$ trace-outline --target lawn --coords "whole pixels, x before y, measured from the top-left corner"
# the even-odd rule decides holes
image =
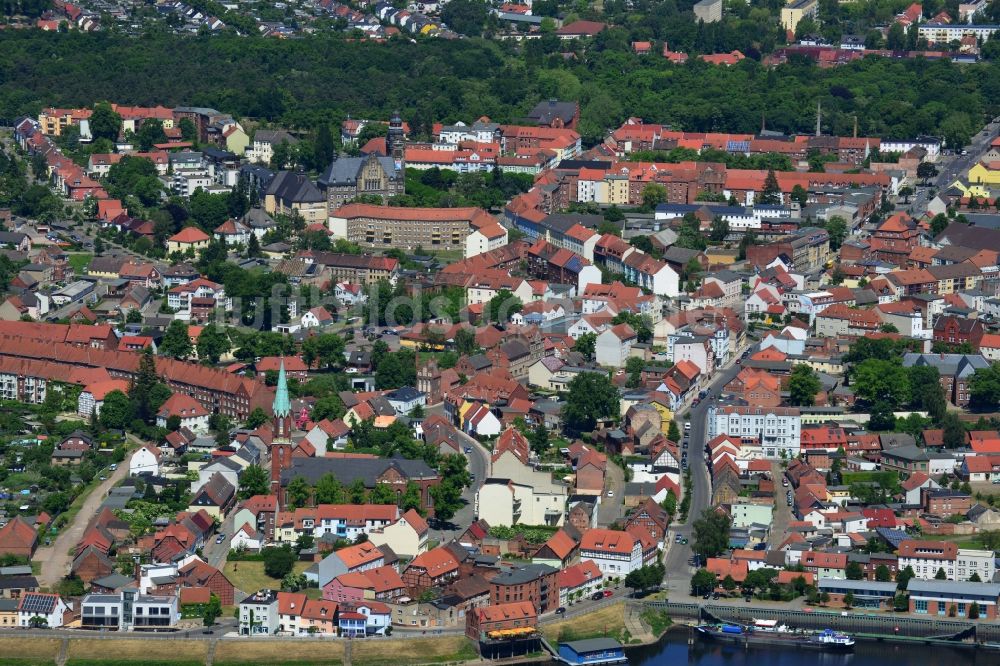
[[[352,647],[352,664],[356,666],[371,666],[464,661],[477,658],[477,654],[471,642],[463,636],[447,636],[449,637],[400,639],[378,639],[354,641]]]
[[[264,563],[260,561],[235,561],[225,563],[224,573],[237,589],[247,593],[253,593],[261,589],[280,589],[280,580],[272,578],[264,573]],[[295,562],[293,572],[302,573],[309,567],[309,563],[303,562]]]
[[[0,654],[4,663],[9,663],[24,666],[31,664],[53,664],[61,646],[61,639],[0,637]]]
[[[274,640],[252,640],[248,641],[232,640],[221,640],[217,645],[213,663],[217,666],[225,665],[294,663],[295,664],[342,664],[344,650],[343,642],[334,640],[314,640],[285,638]]]
[[[82,275],[91,262],[94,255],[87,253],[76,253],[74,254],[69,254],[68,261],[73,270],[75,275]]]
[[[600,610],[560,622],[545,625],[543,631],[546,638],[551,642],[563,640],[577,640],[589,638],[608,636],[615,636],[621,633],[624,628],[624,603],[617,603]]]
[[[70,640],[67,658],[67,664],[79,664],[140,663],[145,665],[163,663],[178,663],[189,664],[205,662],[209,643],[204,641],[175,639],[166,640],[142,639],[117,639],[112,642],[98,639],[74,639]],[[109,655],[113,659],[109,663]]]

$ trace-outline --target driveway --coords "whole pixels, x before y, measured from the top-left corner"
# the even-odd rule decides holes
[[[40,573],[37,578],[40,586],[52,588],[69,573],[72,560],[71,552],[82,538],[90,521],[96,514],[99,507],[111,489],[128,474],[131,455],[129,455],[108,478],[92,491],[71,523],[63,529],[51,546],[38,548],[32,559],[41,565]]]

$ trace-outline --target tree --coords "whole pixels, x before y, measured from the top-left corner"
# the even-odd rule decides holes
[[[218,596],[213,593],[210,596],[210,600],[204,609],[203,616],[203,625],[210,628],[215,622],[218,617],[222,615],[221,601]]]
[[[242,500],[254,496],[268,494],[269,490],[270,481],[268,473],[259,465],[249,465],[239,477],[239,493]]]
[[[448,478],[444,478],[441,483],[430,487],[430,494],[434,504],[435,519],[446,522],[452,519],[462,503],[462,487]]]
[[[704,557],[716,557],[729,547],[729,532],[731,521],[728,516],[711,507],[704,510],[699,519],[694,521],[693,528],[694,542],[692,546],[693,551]]]
[[[655,209],[660,204],[666,202],[667,198],[667,191],[664,185],[657,183],[651,183],[642,190],[642,211],[649,212]]]
[[[803,406],[810,406],[814,404],[816,394],[821,390],[821,385],[819,380],[811,366],[804,364],[796,364],[789,379],[790,404],[794,405]]]
[[[304,575],[293,571],[287,574],[282,578],[281,585],[282,591],[297,592],[307,586],[307,580]]]
[[[792,189],[790,195],[790,199],[794,202],[798,203],[801,207],[805,207],[808,202],[808,192],[802,185],[796,184]]]
[[[887,582],[891,580],[891,571],[886,565],[882,564],[876,568],[875,573],[875,580],[881,582]]]
[[[728,592],[732,592],[737,586],[736,582],[731,575],[727,574],[722,583],[722,587]]]
[[[391,487],[387,484],[378,483],[368,494],[367,501],[370,504],[383,505],[396,504],[396,499],[395,494]]]
[[[644,343],[649,341],[653,336],[653,327],[650,318],[646,315],[642,315],[625,310],[617,314],[612,320],[612,324],[616,325],[624,323],[628,324],[636,334],[639,342]]]
[[[583,372],[576,375],[568,384],[568,393],[562,415],[568,429],[575,433],[589,432],[593,429],[599,419],[619,416],[619,393],[606,374],[595,372]]]
[[[760,193],[760,199],[756,202],[760,205],[779,205],[782,201],[782,195],[780,187],[778,183],[774,169],[769,169],[762,189]]]
[[[541,420],[536,427],[531,432],[528,437],[531,449],[536,455],[541,456],[548,452],[550,446],[549,439],[549,432]]]
[[[188,325],[185,321],[175,319],[170,324],[165,332],[158,349],[161,354],[174,358],[181,359],[186,359],[193,353],[194,349],[188,331]]]
[[[860,564],[856,562],[849,562],[845,570],[845,575],[848,580],[862,580],[864,577],[864,571]]]
[[[115,390],[110,392],[106,395],[100,411],[100,419],[101,425],[105,428],[118,430],[123,429],[132,419],[132,405],[127,395],[121,391]]]
[[[938,171],[934,164],[929,162],[921,162],[917,168],[917,176],[926,183],[927,180],[937,175]]]
[[[896,579],[898,589],[904,591],[907,589],[909,580],[915,577],[915,573],[911,566],[907,566],[901,571],[897,572]]]
[[[579,336],[575,342],[572,350],[583,354],[588,361],[594,359],[596,352],[596,343],[597,335],[594,333],[587,333]]]
[[[461,355],[472,355],[478,352],[479,347],[475,339],[475,331],[468,328],[462,327],[455,333],[454,340],[455,349]]]
[[[680,434],[678,426],[676,420],[671,420],[668,429],[667,438],[671,441],[676,443],[680,441]]]
[[[978,574],[977,572],[973,572],[969,579],[969,582],[975,582],[977,583],[982,582],[981,578]]]
[[[943,567],[939,567],[935,575],[935,580],[947,580],[947,575]]]
[[[896,359],[890,360],[871,358],[855,365],[851,370],[851,383],[857,396],[869,404],[873,404],[879,401],[884,401],[891,407],[891,411],[909,402],[910,396],[910,385],[907,371]]]
[[[376,365],[375,380],[377,389],[388,389],[416,385],[416,356],[412,349],[403,348],[396,352],[385,353]]]
[[[136,140],[140,151],[145,152],[151,151],[156,143],[165,143],[167,139],[162,122],[158,119],[144,119],[136,135]]]
[[[501,289],[485,306],[483,314],[485,320],[490,322],[503,323],[507,322],[512,315],[522,310],[523,306],[522,300],[507,289]]]
[[[419,486],[414,481],[408,481],[404,491],[399,501],[399,505],[402,512],[408,511],[412,509],[417,511],[422,514],[424,513],[422,506],[422,500]]]
[[[316,401],[310,414],[311,419],[318,422],[325,419],[334,420],[343,417],[346,412],[342,399],[336,394],[331,394]]]
[[[637,357],[631,357],[626,360],[625,370],[628,377],[626,385],[629,388],[636,388],[640,386],[642,382],[642,372],[645,366],[644,359]]]
[[[347,495],[343,486],[339,480],[330,473],[326,473],[316,483],[314,490],[314,497],[316,505],[327,504],[343,504],[347,503]]]
[[[939,213],[932,218],[930,225],[930,229],[932,236],[938,236],[950,225],[950,219],[945,213]]]
[[[286,544],[281,547],[274,547],[263,549],[264,573],[275,580],[280,580],[293,571],[295,556],[290,546]]]
[[[335,148],[333,137],[328,122],[322,122],[317,132],[313,151],[314,161],[313,165],[317,170],[321,170],[327,166],[333,159]]]
[[[122,117],[114,111],[109,103],[103,102],[95,105],[88,122],[93,139],[107,139],[113,142],[117,140],[121,131],[122,125]]]
[[[974,601],[970,604],[968,612],[968,619],[978,619],[980,615],[980,608],[977,602]]]
[[[709,235],[711,240],[718,242],[724,241],[729,234],[730,229],[729,222],[724,218],[720,216],[716,216],[712,221]]]
[[[1000,409],[1000,363],[992,363],[989,367],[976,369],[969,381],[969,391],[970,397],[969,408],[978,411],[992,412]]]
[[[443,9],[441,15],[442,20],[456,32],[477,38],[481,33],[489,15],[487,3],[482,0],[452,0]]]
[[[843,217],[837,216],[833,216],[825,223],[824,227],[829,237],[831,250],[836,250],[840,248],[847,236],[847,222]]]
[[[229,352],[231,348],[231,343],[229,337],[222,328],[212,324],[204,327],[198,337],[197,348],[199,358],[204,362],[212,364],[218,363],[222,355]]]
[[[304,507],[309,500],[311,492],[309,485],[303,477],[297,476],[288,483],[285,494],[288,505],[294,508]]]
[[[257,407],[248,415],[246,422],[246,427],[249,429],[254,430],[268,423],[271,419],[261,407]]]
[[[897,22],[893,22],[889,29],[886,39],[886,47],[891,50],[905,50],[906,46],[906,36],[903,26]]]
[[[263,256],[263,253],[258,239],[256,234],[251,233],[247,244],[247,258],[257,258]]]
[[[347,488],[346,490],[349,502],[353,504],[358,505],[366,503],[367,491],[363,479],[357,477]]]
[[[714,589],[716,585],[716,579],[715,574],[701,567],[692,577],[691,582],[691,591],[692,595],[701,595]]]

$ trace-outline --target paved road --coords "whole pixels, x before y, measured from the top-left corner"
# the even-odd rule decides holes
[[[603,526],[611,525],[623,516],[625,483],[625,475],[624,470],[609,460],[606,471],[605,486],[605,494],[602,498],[598,510],[598,525]],[[608,490],[611,494],[609,497]]]
[[[692,476],[691,488],[686,491],[691,493],[691,503],[686,524],[674,526],[666,544],[667,552],[665,558],[665,586],[671,593],[688,595],[690,578],[695,569],[688,563],[693,555],[691,545],[693,533],[692,524],[709,505],[711,497],[711,484],[705,457],[707,409],[712,399],[719,396],[724,386],[737,375],[741,367],[735,364],[735,358],[729,366],[719,371],[707,389],[709,394],[696,406],[689,408],[691,428],[689,433],[688,461]],[[688,545],[682,545],[675,542],[672,535],[679,534],[689,539]],[[742,351],[735,355],[738,359]]]
[[[788,536],[788,526],[792,518],[791,508],[787,502],[787,492],[791,487],[783,487],[782,482],[784,474],[779,461],[773,461],[771,465],[771,474],[775,483],[774,494],[774,507],[770,535],[770,543],[775,545],[783,543]]]
[[[983,154],[989,150],[991,141],[1000,134],[1000,124],[991,122],[972,138],[970,145],[965,148],[967,155],[963,156],[959,154],[948,156],[942,156],[938,163],[939,173],[931,182],[931,188],[941,192],[957,179],[979,160]],[[911,215],[918,216],[923,214],[929,201],[929,188],[920,188],[907,206],[907,210]]]
[[[442,543],[460,536],[475,519],[475,506],[476,494],[487,476],[490,451],[473,438],[458,430],[463,446],[471,449],[471,453],[465,455],[469,461],[468,470],[474,478],[472,484],[462,493],[465,504],[454,516],[447,527],[435,525],[430,532],[430,538],[435,539]],[[439,403],[426,408],[427,415],[436,414],[445,414],[443,403]]]
[[[87,526],[112,487],[128,474],[130,454],[108,478],[92,491],[71,523],[63,529],[51,546],[43,546],[36,551],[33,560],[40,563],[41,569],[38,578],[39,584],[44,587],[53,587],[69,572],[72,561],[71,552],[83,536]]]

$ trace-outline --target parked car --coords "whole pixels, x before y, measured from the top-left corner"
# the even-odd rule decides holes
[[[604,598],[608,598],[612,596],[614,591],[610,590],[604,590],[603,592],[603,596]]]
[[[560,607],[556,609],[555,613],[558,614],[563,614],[566,612],[566,608],[564,607]]]
[[[467,454],[471,454],[472,452],[472,447],[468,446],[464,447],[464,453]]]
[[[223,534],[218,534],[215,540],[215,544],[220,544],[224,542],[227,535]]]
[[[690,431],[691,427],[691,426],[690,422],[685,422],[684,427],[684,431],[686,432]]]
[[[591,599],[595,601],[603,599],[603,595],[604,596],[602,592],[597,592],[592,595]]]

